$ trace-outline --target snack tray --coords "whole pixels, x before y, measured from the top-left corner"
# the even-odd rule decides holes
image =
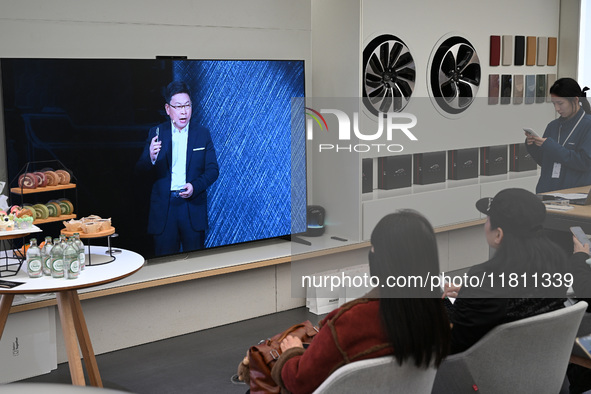
[[[24,236],[29,234],[32,233],[42,232],[42,230],[38,227],[34,225],[33,224],[30,228],[20,229],[15,229],[7,231],[0,231],[0,239],[7,238],[16,238],[20,235]]]

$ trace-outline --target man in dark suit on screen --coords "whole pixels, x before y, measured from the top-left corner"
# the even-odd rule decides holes
[[[153,235],[156,255],[163,255],[200,249],[204,247],[205,231],[208,227],[207,202],[206,189],[215,182],[219,174],[219,169],[213,144],[209,131],[195,121],[191,122],[192,108],[190,89],[183,81],[173,81],[167,87],[165,95],[165,109],[170,120],[150,129],[146,146],[138,163],[139,168],[149,173],[153,182],[151,191],[148,224],[148,233]]]

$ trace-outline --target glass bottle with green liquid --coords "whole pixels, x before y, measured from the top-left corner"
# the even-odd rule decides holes
[[[45,243],[43,247],[42,249],[41,247],[41,258],[43,266],[43,274],[47,276],[51,276],[51,250],[53,247],[52,240],[51,236],[47,236],[46,238],[45,236]]]
[[[29,277],[34,278],[43,277],[43,266],[41,258],[41,251],[37,244],[36,238],[31,238],[29,247],[26,254],[27,266],[27,270]]]
[[[63,266],[64,272],[64,277],[67,279],[74,279],[78,277],[80,273],[79,253],[77,248],[75,246],[73,237],[70,237],[67,242],[66,247],[64,250],[64,262]]]
[[[51,274],[53,278],[63,278],[64,274],[64,266],[63,262],[64,256],[64,250],[59,238],[55,238],[53,247],[51,251]]]

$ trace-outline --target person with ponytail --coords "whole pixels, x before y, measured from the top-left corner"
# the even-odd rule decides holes
[[[541,173],[536,188],[536,193],[541,193],[571,188],[581,186],[591,185],[591,107],[586,96],[587,86],[583,90],[573,78],[560,78],[553,84],[549,91],[556,112],[561,116],[548,124],[542,138],[526,134],[526,145],[528,151],[541,168]]]
[[[360,360],[392,355],[399,365],[410,363],[420,368],[437,367],[449,352],[450,325],[439,288],[432,292],[427,288],[409,286],[404,289],[386,286],[388,278],[437,275],[439,271],[438,249],[432,225],[421,215],[413,210],[402,210],[388,215],[381,219],[372,232],[369,256],[369,267],[372,278],[377,278],[382,285],[378,285],[366,296],[347,303],[330,313],[321,321],[319,331],[306,350],[298,338],[289,335],[281,344],[282,353],[272,370],[272,376],[283,392],[300,393],[312,393],[330,374],[343,365]]]

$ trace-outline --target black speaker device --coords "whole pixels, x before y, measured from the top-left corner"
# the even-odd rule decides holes
[[[528,171],[537,169],[537,164],[531,156],[527,150],[525,143],[516,144],[510,145],[510,161],[509,165],[512,172],[517,172]]]
[[[425,185],[429,184],[445,182],[446,158],[446,154],[445,150],[440,152],[434,152],[415,154],[414,157],[414,184]]]
[[[500,146],[482,147],[480,151],[480,175],[498,175],[507,173],[507,145],[502,145]]]
[[[469,179],[478,177],[479,169],[479,161],[478,163],[479,152],[478,148],[469,148],[465,149],[452,150],[448,151],[448,179],[457,180]]]
[[[378,188],[384,190],[403,188],[411,186],[412,178],[412,155],[400,155],[398,156],[387,156],[378,158]]]
[[[323,235],[325,231],[325,219],[326,213],[325,209],[321,206],[317,205],[311,205],[307,207],[307,230],[304,236],[314,237]]]

